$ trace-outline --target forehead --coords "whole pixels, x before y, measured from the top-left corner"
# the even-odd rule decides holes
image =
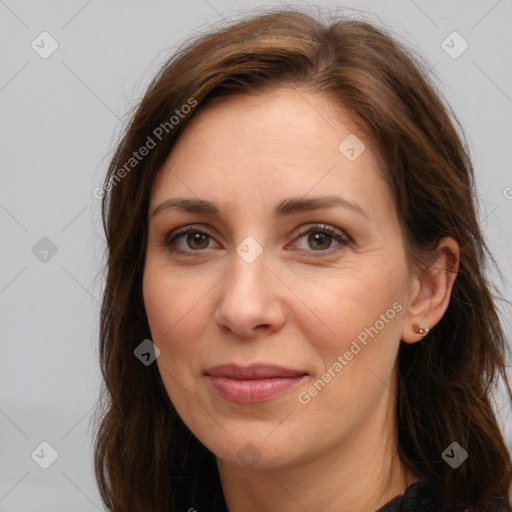
[[[223,98],[203,108],[193,117],[173,149],[173,153],[180,153],[180,146],[198,144],[212,152],[218,147],[221,155],[227,157],[231,154],[250,154],[255,152],[260,159],[275,156],[275,152],[285,151],[306,154],[316,151],[325,152],[329,155],[337,155],[339,143],[348,135],[353,134],[369,143],[368,137],[358,125],[354,114],[322,95],[298,88],[284,87],[268,91],[245,94],[237,94]],[[268,150],[264,154],[257,151],[263,146]]]
[[[372,149],[372,144],[351,113],[323,96],[298,89],[285,88],[263,93],[234,95],[209,105],[194,116],[176,143],[154,182],[151,202],[153,206],[171,195],[193,195],[220,201],[264,201],[270,197],[303,196],[310,191],[315,194],[328,194],[338,191],[353,198],[365,195],[368,203],[376,200],[376,195],[386,195],[387,188],[379,171],[378,157]],[[382,197],[384,204],[390,197]]]

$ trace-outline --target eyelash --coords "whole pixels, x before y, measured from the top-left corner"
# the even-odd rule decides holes
[[[198,233],[213,238],[211,234],[194,226],[185,226],[169,234],[162,243],[169,252],[186,254],[191,253],[199,253],[194,256],[199,256],[207,249],[191,250],[184,250],[176,248],[174,245],[178,238],[189,233]],[[325,224],[317,224],[298,234],[297,238],[300,238],[311,233],[319,232],[328,234],[343,247],[349,244],[353,239],[341,231]],[[332,249],[314,251],[312,250],[306,252],[314,252],[331,254]],[[339,247],[334,249],[334,251],[341,249]],[[320,256],[307,256],[315,258]]]

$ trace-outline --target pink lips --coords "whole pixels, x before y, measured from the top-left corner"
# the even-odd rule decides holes
[[[225,364],[209,368],[205,372],[214,390],[222,397],[230,401],[240,403],[255,403],[267,401],[280,395],[295,386],[305,378],[307,372],[271,365],[255,365],[244,367],[234,364]]]

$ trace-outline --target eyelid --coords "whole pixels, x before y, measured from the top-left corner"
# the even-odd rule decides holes
[[[296,236],[296,238],[315,231],[323,232],[327,232],[333,236],[337,236],[344,239],[348,243],[352,241],[351,237],[343,230],[329,224],[322,222],[311,222],[302,226]]]

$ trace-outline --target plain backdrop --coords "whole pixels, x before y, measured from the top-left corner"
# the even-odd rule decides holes
[[[286,4],[277,1],[233,3],[223,0],[152,1],[90,0],[42,1],[0,0],[0,222],[4,244],[0,269],[1,354],[0,369],[0,512],[70,511],[79,512],[104,510],[94,480],[90,423],[100,384],[97,350],[98,321],[102,282],[98,275],[104,262],[104,239],[100,219],[100,205],[92,191],[102,183],[114,141],[130,108],[134,106],[159,66],[185,38],[216,23],[234,21],[249,8]],[[512,0],[412,0],[362,1],[313,3],[353,15],[352,7],[373,15],[425,56],[467,133],[477,174],[481,205],[480,216],[490,246],[503,272],[503,280],[492,274],[505,297],[511,297],[508,283],[512,275],[512,172]],[[510,404],[497,392],[497,406],[508,444],[512,448]],[[509,338],[512,331],[511,308],[503,304],[503,317]],[[290,1],[291,7],[305,5]]]

